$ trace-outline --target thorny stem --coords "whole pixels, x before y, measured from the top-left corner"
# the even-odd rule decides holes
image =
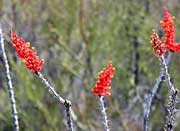
[[[40,72],[37,72],[37,75],[42,81],[48,89],[48,90],[50,93],[56,100],[62,104],[66,103],[65,102],[65,100],[55,91],[54,86],[53,88],[50,84],[44,77]]]
[[[100,109],[103,116],[103,117],[104,131],[110,131],[108,123],[108,117],[107,119],[106,109],[104,103],[104,96],[99,95],[99,99]]]
[[[73,131],[73,125],[71,115],[71,102],[67,100],[66,99],[64,104],[66,108],[67,122],[68,129],[69,131]]]
[[[161,62],[165,73],[165,77],[167,81],[168,86],[168,90],[171,96],[170,97],[170,101],[167,108],[168,112],[167,119],[165,127],[165,131],[173,131],[173,123],[174,119],[175,107],[177,102],[176,98],[177,100],[178,89],[174,87],[174,85],[172,84],[170,76],[168,72],[168,67],[165,61],[164,56],[161,56],[160,59]]]
[[[5,50],[4,45],[4,41],[2,31],[1,25],[0,27],[0,50],[2,51],[2,55],[3,63],[5,67],[6,78],[7,82],[8,89],[11,105],[11,110],[13,122],[13,127],[14,131],[19,131],[19,125],[17,111],[16,107],[16,103],[14,94],[14,90],[12,84],[10,73],[8,61]]]
[[[168,85],[168,89],[171,94],[172,94],[176,91],[174,85],[172,84],[170,76],[168,72],[168,67],[165,61],[164,56],[161,56],[160,59],[161,62],[163,67],[162,67],[164,71],[166,80],[167,80]]]
[[[165,71],[164,71],[163,67],[162,67],[159,74],[158,79],[157,77],[156,82],[152,89],[150,93],[147,97],[146,99],[145,97],[144,110],[144,118],[143,123],[144,123],[143,127],[143,131],[147,131],[148,129],[148,122],[150,110],[151,110],[152,102],[154,98],[159,87],[159,85],[161,81],[164,76]],[[165,62],[166,64],[167,62],[166,66],[168,64],[170,60],[171,54],[169,54]]]
[[[44,77],[40,72],[37,72],[36,74],[42,81],[48,89],[48,90],[53,97],[60,103],[64,105],[66,109],[67,121],[68,129],[69,131],[73,131],[73,126],[71,116],[71,102],[68,100],[66,100],[59,95],[55,90],[53,86],[50,85],[50,84]]]
[[[168,114],[166,123],[165,127],[165,131],[172,131],[173,129],[173,125],[175,110],[175,106],[177,102],[176,99],[177,98],[178,90],[174,90],[176,91],[170,96],[170,101],[168,105],[168,109],[166,110],[168,110]]]

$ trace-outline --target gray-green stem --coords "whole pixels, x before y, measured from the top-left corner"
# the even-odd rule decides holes
[[[110,129],[108,123],[108,119],[105,106],[104,101],[104,96],[99,95],[99,99],[100,109],[103,117],[104,131],[110,131]]]
[[[0,27],[0,48],[2,55],[3,64],[5,68],[6,78],[8,89],[10,100],[11,106],[11,110],[13,123],[13,127],[14,131],[19,131],[19,125],[17,112],[16,105],[15,95],[13,94],[15,94],[14,91],[12,84],[10,73],[8,61],[4,46],[4,42],[2,30],[1,25]]]
[[[52,86],[51,85],[40,72],[37,72],[36,74],[42,81],[45,85],[52,96],[60,103],[64,105],[66,109],[67,121],[68,130],[71,131],[73,131],[73,127],[71,113],[71,103],[70,101],[63,98],[56,92],[54,87]]]
[[[168,85],[168,90],[170,94],[170,101],[167,108],[168,114],[167,113],[167,118],[165,126],[165,131],[173,131],[174,118],[175,110],[176,110],[175,108],[177,101],[178,89],[174,87],[173,83],[171,82],[171,78],[168,72],[168,67],[165,61],[164,56],[161,56],[160,59],[161,62],[164,70],[164,74]]]
[[[144,114],[143,127],[143,131],[147,131],[148,129],[148,121],[151,108],[153,100],[156,94],[159,87],[160,81],[161,83],[163,76],[164,78],[165,71],[163,67],[163,65],[160,66],[162,66],[158,77],[157,76],[156,82],[152,89],[151,90],[150,95],[149,93],[145,99],[144,108]],[[169,51],[168,57],[167,55],[166,62],[165,60],[166,66],[169,62],[171,57],[171,53]]]

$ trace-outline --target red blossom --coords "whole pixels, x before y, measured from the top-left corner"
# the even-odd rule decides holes
[[[180,44],[175,44],[174,41],[174,36],[175,38],[174,32],[175,32],[174,28],[174,24],[175,16],[171,17],[169,12],[168,11],[166,7],[164,7],[164,16],[162,20],[160,21],[161,27],[162,27],[164,31],[164,35],[162,41],[160,39],[156,32],[153,31],[150,37],[150,43],[152,47],[155,54],[162,55],[168,50],[172,51],[173,52],[178,52],[180,49]]]
[[[98,79],[95,84],[95,85],[92,90],[93,93],[97,95],[108,96],[112,95],[109,93],[111,92],[107,92],[112,88],[109,86],[111,82],[112,77],[113,79],[113,74],[115,70],[115,68],[113,68],[112,63],[111,61],[110,61],[105,69],[104,67],[103,70],[98,73]]]
[[[161,41],[159,37],[155,31],[153,31],[150,37],[150,43],[152,47],[154,53],[157,54],[161,55],[165,53],[167,50],[166,44]]]
[[[30,48],[30,44],[29,42],[25,43],[25,41],[21,38],[19,38],[11,29],[10,32],[10,39],[12,43],[12,45],[15,49],[18,57],[20,57],[23,61],[26,67],[32,71],[33,73],[37,73],[42,67],[43,63],[44,65],[44,60],[39,60],[37,54],[35,53],[35,49],[34,47]]]
[[[174,44],[174,35],[175,37],[174,32],[174,24],[173,26],[175,18],[174,16],[172,17],[170,17],[170,13],[168,11],[166,7],[164,9],[164,17],[160,22],[162,29],[163,27],[164,33],[164,38],[165,40],[164,41],[166,45],[170,45]]]

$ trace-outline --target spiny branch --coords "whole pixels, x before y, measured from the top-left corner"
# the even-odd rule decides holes
[[[160,59],[161,62],[164,70],[165,75],[164,73],[168,86],[168,90],[170,94],[170,101],[167,108],[168,112],[167,118],[165,126],[165,131],[173,131],[173,126],[174,118],[175,108],[177,101],[177,99],[178,89],[174,87],[173,83],[171,82],[171,78],[168,72],[168,67],[165,61],[164,56],[161,56]]]
[[[168,87],[169,92],[172,94],[173,94],[177,91],[176,90],[173,84],[172,84],[170,76],[168,72],[168,67],[165,61],[165,60],[164,56],[161,56],[160,59],[162,65],[163,71],[164,69],[164,74],[167,81]]]
[[[11,105],[11,110],[13,122],[13,127],[14,131],[19,131],[19,125],[17,111],[16,106],[16,102],[14,94],[15,94],[14,91],[12,84],[10,73],[8,61],[4,46],[4,42],[2,30],[1,25],[0,28],[0,49],[2,52],[2,56],[3,64],[5,68],[6,78],[8,89],[10,99]]]
[[[149,114],[151,109],[152,103],[159,87],[160,81],[161,83],[163,76],[164,78],[164,74],[165,72],[163,67],[162,67],[159,74],[158,79],[157,77],[156,82],[151,91],[149,95],[145,98],[144,109],[144,120],[143,124],[144,122],[143,129],[144,127],[143,131],[147,131],[148,129],[148,124]],[[168,55],[166,60],[163,61],[168,64],[170,60],[171,54],[170,52],[169,55]]]
[[[48,90],[53,97],[60,103],[64,105],[66,109],[67,121],[68,129],[69,131],[73,131],[73,127],[71,115],[71,102],[68,100],[66,100],[63,98],[56,92],[54,87],[50,85],[50,84],[40,72],[37,72],[36,74],[42,81],[48,89]]]
[[[104,131],[110,131],[108,123],[108,119],[105,106],[104,103],[104,96],[99,95],[99,99],[100,109],[103,116],[103,117]]]
[[[67,122],[68,129],[69,131],[73,131],[73,126],[71,114],[71,102],[67,100],[65,100],[64,104],[66,108]]]

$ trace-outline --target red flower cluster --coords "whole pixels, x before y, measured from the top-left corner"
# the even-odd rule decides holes
[[[150,43],[152,47],[155,54],[162,55],[168,50],[172,51],[173,52],[178,52],[180,49],[180,44],[175,44],[174,41],[174,36],[175,38],[174,31],[174,24],[173,26],[175,18],[176,17],[170,17],[170,13],[168,11],[166,7],[164,9],[164,17],[160,22],[162,29],[163,27],[164,32],[164,36],[162,42],[159,37],[155,31],[153,31],[150,37]]]
[[[153,31],[150,37],[150,43],[152,47],[154,53],[157,54],[161,55],[165,53],[167,50],[166,44],[160,40],[159,36],[158,35],[155,31]]]
[[[17,53],[17,56],[21,58],[25,64],[25,66],[29,69],[34,73],[36,73],[41,69],[43,64],[44,64],[44,60],[42,59],[43,60],[39,60],[37,54],[35,52],[35,48],[31,47],[33,48],[30,48],[30,44],[29,42],[25,43],[25,41],[21,38],[17,38],[19,37],[15,34],[14,33],[11,29],[10,31],[10,38],[13,44],[12,45],[15,49]]]
[[[163,27],[164,33],[164,37],[165,41],[164,41],[166,45],[169,45],[174,44],[174,24],[173,26],[175,18],[174,16],[172,17],[170,17],[170,13],[168,12],[167,8],[164,8],[164,17],[160,22],[162,29]]]
[[[105,69],[104,67],[103,69],[98,75],[98,79],[95,84],[94,88],[92,90],[93,93],[99,95],[105,96],[109,96],[111,95],[110,92],[107,91],[111,89],[111,87],[109,86],[111,82],[112,77],[113,79],[113,74],[115,70],[115,68],[113,68],[112,63],[111,61],[110,61]]]

